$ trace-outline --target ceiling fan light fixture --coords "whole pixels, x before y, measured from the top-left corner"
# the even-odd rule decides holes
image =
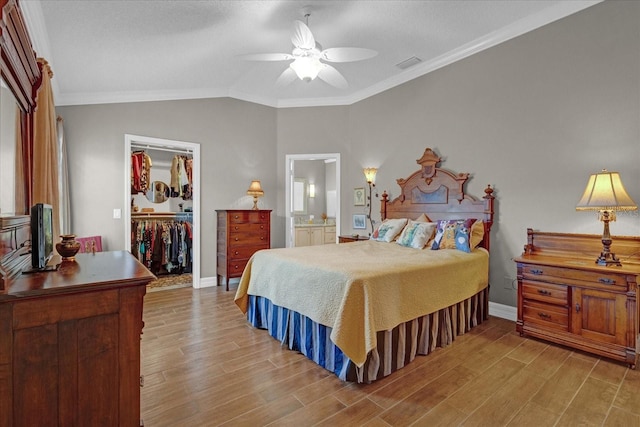
[[[296,74],[301,80],[309,82],[315,79],[322,68],[323,64],[316,58],[312,57],[297,57],[289,66],[294,70]]]

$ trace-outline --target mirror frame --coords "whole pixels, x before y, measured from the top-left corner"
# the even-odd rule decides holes
[[[36,93],[41,81],[41,73],[21,11],[16,0],[0,0],[1,11],[0,28],[0,72],[5,82],[13,93],[21,109],[26,113],[32,113],[36,105]]]

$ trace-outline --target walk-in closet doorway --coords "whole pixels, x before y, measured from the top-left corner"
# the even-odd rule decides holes
[[[191,166],[191,199],[180,204],[179,197],[183,194],[177,195],[168,190],[170,198],[179,198],[164,206],[171,206],[171,208],[162,207],[162,210],[169,210],[173,212],[154,212],[155,215],[149,215],[150,218],[156,217],[160,220],[170,218],[174,213],[178,222],[188,218],[191,222],[191,231],[190,266],[193,288],[200,288],[200,145],[196,143],[125,134],[124,147],[125,180],[124,193],[125,199],[123,217],[125,224],[125,248],[130,251],[132,247],[132,205],[134,200],[132,196],[132,154],[137,151],[145,151],[151,154],[156,153],[160,160],[158,166],[167,166],[165,162],[171,162],[171,156],[182,156],[192,159]],[[166,190],[151,183],[147,184],[154,189],[158,189],[158,196],[162,197]],[[142,208],[138,207],[138,218],[142,212]],[[153,200],[153,195],[148,198]]]

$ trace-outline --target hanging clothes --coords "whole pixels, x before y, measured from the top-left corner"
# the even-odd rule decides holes
[[[171,172],[171,181],[170,185],[171,189],[171,197],[180,197],[184,200],[192,200],[193,197],[192,192],[192,174],[193,160],[191,157],[175,155],[172,160],[170,172]]]
[[[131,253],[135,256],[151,271],[156,275],[169,274],[179,274],[192,272],[193,259],[192,254],[192,225],[190,221],[184,220],[178,221],[174,219],[147,219],[137,220],[133,219],[131,227],[132,243]]]
[[[146,192],[150,185],[150,181],[152,162],[150,157],[145,151],[136,151],[131,154],[131,181],[132,193],[136,194],[142,192],[142,193]]]

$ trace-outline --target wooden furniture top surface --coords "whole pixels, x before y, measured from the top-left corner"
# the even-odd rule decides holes
[[[451,219],[464,219],[473,218],[484,223],[485,232],[481,246],[489,251],[490,245],[490,231],[493,223],[494,209],[494,202],[493,189],[489,186],[484,190],[485,194],[481,199],[465,193],[464,185],[469,177],[469,173],[455,173],[437,166],[442,160],[433,150],[427,148],[421,158],[415,161],[422,167],[405,179],[401,178],[396,180],[400,188],[400,195],[389,202],[386,190],[381,197],[381,219],[394,218],[404,218],[415,219],[423,213],[432,221]]]
[[[75,258],[77,262],[61,261],[55,256],[51,263],[60,263],[58,270],[53,271],[22,274],[9,282],[4,290],[0,291],[0,303],[13,301],[20,299],[86,291],[140,285],[144,285],[156,277],[128,251],[108,251],[110,252],[84,253],[78,253]]]
[[[250,209],[216,209],[216,212],[224,213],[243,212],[265,212],[269,213],[273,211],[272,210],[268,210],[260,209],[256,210]]]
[[[595,262],[602,249],[602,235],[580,234],[536,231],[528,228],[527,233],[528,241],[521,256],[515,258],[514,261],[532,264],[543,264],[571,268],[571,267],[600,272],[612,272],[637,274],[640,270],[640,236],[613,236],[611,249],[621,261],[622,266],[600,266]]]

